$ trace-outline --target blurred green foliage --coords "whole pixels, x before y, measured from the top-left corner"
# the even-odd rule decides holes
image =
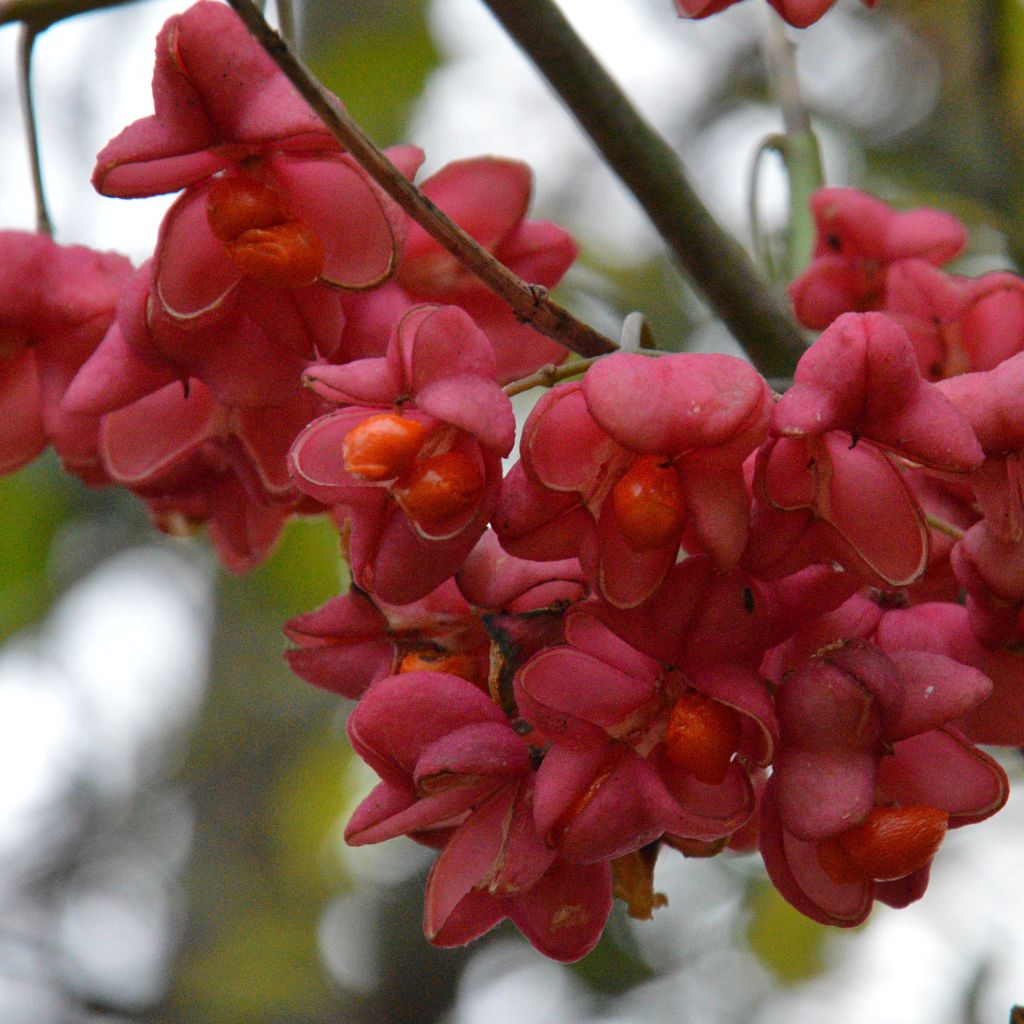
[[[748,896],[750,916],[746,934],[750,947],[762,963],[783,983],[790,984],[805,980],[820,973],[824,967],[824,949],[829,929],[805,917],[786,902],[768,881],[758,881],[751,886]]]
[[[188,956],[182,963],[174,998],[186,1009],[181,1018],[225,1024],[249,1024],[256,1021],[283,1019],[306,1020],[309,1009],[324,1000],[329,988],[318,962],[314,922],[266,887],[260,875],[248,878],[242,873],[218,904],[214,929],[206,936],[202,956]],[[244,899],[231,899],[243,893]]]
[[[297,518],[288,522],[270,558],[246,577],[231,581],[239,587],[239,597],[266,608],[282,621],[317,606],[346,589],[348,585],[347,570],[340,556],[338,532],[325,517]]]
[[[338,734],[320,735],[318,743],[315,733],[295,758],[285,765],[269,797],[268,824],[276,875],[287,887],[307,886],[319,903],[348,887],[349,881],[334,850],[339,841],[343,817],[363,794],[352,794],[346,767],[355,756],[344,737]]]
[[[68,491],[76,485],[59,474],[49,460],[38,460],[21,471],[0,479],[0,641],[33,622],[46,611],[53,594],[48,570],[51,544],[68,511]]]
[[[403,141],[403,128],[412,107],[438,57],[427,27],[426,4],[420,0],[401,3],[363,1],[342,5],[305,5],[310,24],[304,35],[309,65],[324,83],[341,98],[352,117],[378,145],[385,146]]]

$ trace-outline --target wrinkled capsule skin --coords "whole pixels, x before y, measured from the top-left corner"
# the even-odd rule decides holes
[[[890,881],[902,878],[925,867],[935,855],[947,831],[949,815],[940,809],[922,806],[907,807],[875,807],[863,822],[838,835],[820,842],[817,853],[819,862],[831,879],[838,883],[860,883],[871,880]]]

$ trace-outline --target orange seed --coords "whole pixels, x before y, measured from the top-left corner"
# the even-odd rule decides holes
[[[648,455],[637,459],[612,490],[613,506],[624,535],[630,546],[638,551],[652,550],[663,546],[678,538],[684,522],[684,502],[681,487],[675,469],[660,456]]]
[[[688,691],[677,701],[671,712],[665,738],[666,755],[672,763],[694,775],[699,781],[710,784],[720,784],[725,778],[733,755],[739,747],[742,729],[739,713],[727,705],[695,691]]]
[[[933,858],[945,835],[948,825],[948,813],[926,805],[905,807],[875,807],[863,822],[818,844],[817,853],[820,864],[832,880],[840,883],[873,880],[883,881],[902,878],[923,867]]]
[[[420,421],[402,416],[396,413],[381,413],[369,417],[358,424],[347,433],[342,443],[343,464],[347,472],[362,479],[378,482],[402,477],[409,473],[427,436],[427,429]]]
[[[475,683],[477,679],[477,660],[465,653],[430,650],[421,650],[407,652],[402,658],[397,669],[398,674],[419,671],[433,671],[451,674]]]
[[[463,452],[449,451],[432,456],[418,463],[410,474],[395,490],[395,495],[408,517],[426,528],[439,526],[449,519],[469,511],[479,500],[484,488],[484,477],[476,462]]]
[[[323,271],[325,255],[322,240],[303,222],[289,216],[285,197],[277,189],[249,177],[235,175],[217,179],[207,193],[206,211],[211,230],[225,244],[228,254],[242,272],[268,287],[281,288],[303,287],[314,283]]]
[[[216,179],[207,194],[207,218],[213,233],[224,242],[232,242],[248,230],[272,227],[290,221],[281,194],[271,187],[250,178],[237,175]]]

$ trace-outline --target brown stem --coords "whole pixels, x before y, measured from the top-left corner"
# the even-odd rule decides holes
[[[519,47],[527,53],[590,137],[607,162],[641,203],[651,220],[686,271],[756,365],[766,375],[787,375],[805,346],[800,329],[757,271],[742,246],[719,226],[694,191],[675,152],[635,110],[626,96],[595,58],[551,0],[483,0]]]
[[[510,305],[517,317],[541,333],[587,358],[617,349],[615,342],[576,318],[548,298],[546,289],[524,282],[479,245],[441,211],[394,166],[340,107],[332,95],[317,81],[268,24],[251,0],[228,0],[255,38],[291,82],[338,141],[392,199],[489,288]]]

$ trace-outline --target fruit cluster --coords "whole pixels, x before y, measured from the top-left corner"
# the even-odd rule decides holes
[[[875,898],[899,907],[921,897],[946,829],[981,821],[1005,804],[1007,775],[977,744],[1024,745],[1024,470],[1024,281],[1004,271],[969,281],[941,270],[965,245],[964,228],[939,211],[895,212],[863,192],[824,188],[812,198],[818,236],[813,262],[790,289],[797,318],[822,332],[798,361],[791,386],[779,396],[749,363],[727,355],[613,353],[547,391],[524,424],[517,463],[503,474],[517,431],[506,385],[564,358],[564,350],[523,323],[390,200],[328,132],[227,6],[205,0],[167,22],[157,42],[153,115],[131,124],[99,154],[93,184],[106,196],[129,197],[181,191],[144,266],[23,232],[0,233],[0,472],[14,471],[51,443],[72,474],[136,492],[165,532],[189,532],[204,524],[224,565],[240,572],[264,559],[288,516],[326,512],[337,523],[352,579],[350,591],[287,624],[290,664],[301,677],[358,702],[348,722],[352,745],[381,778],[347,826],[351,844],[407,835],[440,851],[427,883],[425,932],[438,945],[464,944],[508,916],[545,955],[571,961],[595,946],[616,893],[641,917],[657,904],[650,870],[659,847],[701,856],[756,847],[783,897],[815,920],[848,927],[865,920]],[[447,165],[421,188],[499,260],[544,288],[556,284],[576,256],[571,238],[557,225],[527,220],[531,172],[518,162],[488,156]],[[814,19],[830,4],[777,4],[796,24]],[[389,153],[410,179],[423,156],[411,145]],[[676,4],[692,16],[727,6]]]

